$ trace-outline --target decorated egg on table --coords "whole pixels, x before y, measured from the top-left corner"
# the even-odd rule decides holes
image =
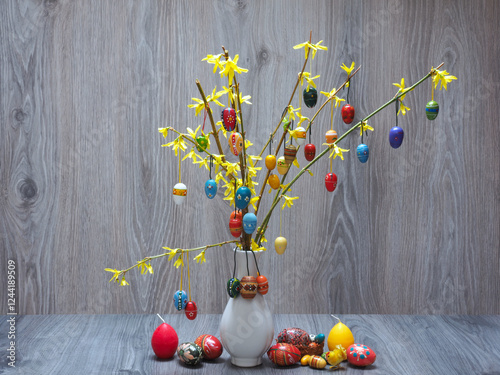
[[[243,229],[246,234],[251,234],[255,231],[257,223],[257,218],[255,214],[253,213],[246,213],[243,217]]]
[[[357,156],[358,158],[361,163],[365,163],[368,159],[369,155],[369,149],[367,145],[365,144],[361,144],[357,146]]]
[[[240,186],[242,187],[238,188],[235,194],[235,203],[237,208],[241,210],[245,209],[248,205],[250,201],[251,196],[251,192],[249,188],[245,186]]]
[[[426,115],[429,120],[434,120],[437,116],[439,112],[439,104],[436,102],[432,100],[426,104]]]
[[[269,170],[273,170],[276,166],[276,157],[273,155],[268,155],[267,157],[266,155],[265,162],[266,168]]]
[[[236,298],[240,293],[241,289],[241,285],[240,281],[236,278],[232,278],[228,280],[227,285],[227,291],[230,298]]]
[[[361,367],[368,366],[374,363],[376,359],[376,355],[374,351],[370,348],[368,346],[355,343],[351,345],[346,349],[347,353],[347,359],[350,364]]]
[[[258,288],[258,292],[263,295],[267,294],[269,289],[268,281],[266,277],[262,275],[259,275],[257,278]]]
[[[187,195],[187,188],[185,184],[181,183],[178,183],[174,186],[173,191],[173,196],[174,202],[178,205],[182,204],[184,201]]]
[[[353,120],[355,115],[355,110],[353,106],[349,104],[346,104],[342,107],[341,112],[342,118],[345,123],[348,124],[352,123]]]
[[[284,253],[286,249],[287,245],[287,241],[285,237],[280,236],[275,239],[275,251],[280,255]]]
[[[161,359],[167,359],[172,358],[176,351],[178,344],[178,336],[176,332],[168,323],[163,323],[157,327],[152,336],[151,343],[154,352],[157,357]]]
[[[271,361],[279,366],[289,366],[294,364],[301,360],[301,356],[300,352],[293,344],[283,343],[278,343],[270,347],[267,353],[268,356]]]
[[[284,156],[282,156],[278,158],[277,163],[277,167],[278,173],[282,175],[286,174],[289,168],[289,166],[286,161]]]
[[[228,107],[223,110],[221,114],[221,119],[224,127],[226,131],[232,131],[235,129],[236,121],[236,113],[234,109]]]
[[[304,103],[305,103],[307,107],[312,108],[316,105],[317,101],[317,90],[313,87],[309,87],[308,91],[307,88],[303,90],[303,95]]]
[[[329,192],[333,192],[336,189],[337,185],[337,178],[336,174],[332,173],[328,173],[325,177],[325,184],[326,188]]]
[[[257,293],[258,285],[256,277],[252,276],[244,276],[241,280],[241,284],[240,295],[245,299],[253,299]]]
[[[209,144],[208,136],[198,136],[196,139],[196,147],[199,152],[202,152],[206,150]]]
[[[229,227],[231,235],[236,238],[240,237],[243,229],[241,215],[240,217],[236,217],[232,216],[230,219],[229,223]]]
[[[304,154],[307,161],[311,161],[314,159],[316,151],[315,145],[313,144],[306,144],[304,148]]]
[[[203,356],[203,352],[201,347],[194,343],[186,342],[179,345],[177,349],[177,353],[180,360],[187,365],[194,366],[198,364],[201,360]]]
[[[275,190],[279,188],[280,185],[280,181],[277,175],[271,173],[268,179],[268,183],[271,187],[271,188]]]
[[[338,138],[337,133],[335,130],[328,130],[325,135],[326,143],[331,144],[335,142]]]
[[[293,145],[287,145],[285,148],[284,153],[284,157],[287,164],[290,165],[293,163],[296,157],[297,149],[297,147]]]
[[[211,179],[210,179],[206,181],[205,186],[205,192],[206,196],[210,199],[212,199],[216,196],[217,190],[217,185],[215,180]]]
[[[316,355],[312,355],[309,360],[309,366],[313,368],[320,369],[322,369],[326,367],[327,363],[325,359],[320,356]]]
[[[217,337],[208,334],[204,334],[195,339],[195,343],[202,348],[203,354],[204,359],[212,360],[217,358],[221,356],[223,352],[223,347],[220,341]]]
[[[404,136],[404,132],[402,128],[396,126],[390,129],[389,138],[390,145],[394,148],[399,148],[401,145],[403,141]]]
[[[354,338],[349,328],[339,320],[339,321],[331,330],[328,336],[327,340],[327,344],[330,351],[333,351],[337,345],[341,345],[342,347],[347,348],[354,343]]]
[[[185,291],[183,290],[179,290],[174,293],[174,298],[173,296],[175,306],[179,311],[185,308],[187,304],[187,295]]]
[[[309,360],[310,362],[311,355],[304,355],[304,357],[303,355],[300,361],[302,366],[303,365],[304,366],[309,365]]]
[[[297,127],[295,131],[297,136],[297,137],[296,141],[299,146],[304,145],[306,141],[306,131],[303,127],[299,126],[300,127]]]
[[[190,320],[194,320],[196,318],[197,314],[197,306],[195,302],[191,301],[188,301],[185,308],[185,313],[186,317]]]
[[[243,139],[240,133],[236,132],[232,132],[228,137],[228,141],[231,152],[236,156],[238,156],[242,150],[243,148]]]

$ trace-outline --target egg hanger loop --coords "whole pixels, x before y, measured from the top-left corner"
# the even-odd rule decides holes
[[[396,111],[395,110],[396,117],[396,126],[398,126],[398,119],[399,103],[399,98],[398,100],[397,98],[395,107]]]
[[[187,253],[186,257],[187,265],[188,284],[188,296],[190,302],[191,300],[191,296],[190,279],[190,275],[189,260],[189,256]]]
[[[251,250],[252,253],[254,257],[255,265],[256,263],[257,272],[257,276],[260,276],[260,271],[258,265],[256,256],[253,250]]]
[[[245,250],[246,260],[247,271],[247,275],[250,276],[249,267],[248,254],[248,250]]]
[[[309,127],[308,125],[309,129],[309,143],[311,143],[311,131],[312,133],[311,125],[311,121],[309,121]]]
[[[364,143],[363,140],[364,129],[363,125],[364,121],[363,119],[361,122],[361,141],[362,145]]]
[[[234,249],[234,253],[233,264],[234,264],[233,271],[233,279],[235,278],[236,266],[236,254],[237,248]]]
[[[213,164],[213,158],[210,154],[210,162],[209,175],[209,179],[212,179],[212,175],[211,175]]]

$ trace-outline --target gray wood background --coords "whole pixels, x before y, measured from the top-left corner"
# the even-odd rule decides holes
[[[16,260],[18,311],[23,314],[80,313],[175,313],[171,295],[178,289],[179,271],[164,259],[152,263],[156,274],[144,276],[135,271],[128,274],[129,287],[109,284],[105,267],[126,268],[147,255],[162,253],[161,246],[190,247],[231,239],[227,226],[230,209],[221,196],[209,201],[202,192],[208,173],[184,162],[182,177],[190,192],[183,206],[175,206],[170,193],[177,179],[177,164],[172,152],[159,146],[164,142],[156,128],[167,126],[195,128],[203,120],[186,107],[198,93],[194,81],[198,77],[207,92],[224,84],[201,59],[226,47],[250,72],[238,78],[243,92],[252,96],[253,105],[244,112],[247,134],[259,151],[285,106],[303,62],[303,52],[291,47],[307,40],[312,29],[313,43],[323,39],[329,50],[318,54],[312,65],[320,91],[338,87],[346,76],[339,66],[354,61],[363,67],[353,81],[350,102],[356,107],[357,121],[395,95],[394,81],[414,82],[440,63],[459,79],[435,94],[441,112],[434,122],[426,120],[424,108],[431,95],[430,80],[406,96],[405,102],[412,110],[398,121],[406,133],[402,148],[395,150],[388,145],[388,130],[395,125],[394,106],[384,110],[369,122],[376,129],[364,139],[370,148],[370,161],[361,165],[355,155],[360,133],[352,134],[339,146],[352,149],[344,161],[334,160],[333,168],[340,181],[333,195],[324,188],[324,177],[330,166],[326,157],[313,167],[314,177],[303,176],[290,195],[300,195],[292,209],[284,210],[282,234],[289,240],[285,255],[276,255],[272,244],[279,233],[279,213],[274,214],[267,235],[270,250],[261,257],[260,268],[272,285],[267,300],[275,313],[428,314],[500,314],[500,143],[499,68],[500,2],[492,1],[126,1],[13,0],[0,2],[0,226],[1,313],[7,313],[7,259]],[[228,298],[224,287],[233,270],[231,247],[207,251],[207,263],[200,266],[191,261],[192,293],[201,313],[222,313]],[[311,137],[319,149],[329,125],[327,110],[317,121]],[[334,128],[340,133],[348,129],[335,111]]]

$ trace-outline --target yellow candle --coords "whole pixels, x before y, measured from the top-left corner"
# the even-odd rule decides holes
[[[331,330],[328,336],[327,343],[329,350],[333,351],[337,345],[342,345],[343,349],[347,349],[350,345],[354,344],[354,338],[352,333],[349,328],[345,325],[337,318],[339,321]]]

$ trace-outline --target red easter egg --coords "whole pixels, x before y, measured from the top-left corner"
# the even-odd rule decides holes
[[[185,308],[185,313],[186,317],[190,320],[194,320],[196,318],[197,314],[197,306],[195,302],[191,301],[188,301]]]
[[[223,125],[226,131],[230,131],[234,130],[236,123],[236,113],[234,109],[232,108],[226,108],[222,111],[221,116],[221,117],[223,124]]]
[[[240,237],[242,232],[242,221],[240,217],[234,217],[234,216],[230,219],[229,224],[229,226],[231,234],[235,237]]]
[[[267,294],[269,289],[268,281],[266,277],[261,275],[260,274],[257,278],[258,288],[258,292],[263,295]]]
[[[332,173],[328,173],[325,177],[325,184],[326,188],[329,192],[333,192],[336,189],[337,185],[337,178],[336,174]]]
[[[268,350],[267,354],[270,360],[274,363],[280,366],[287,366],[292,365],[299,361],[301,357],[301,354],[298,348],[291,344],[285,343],[277,343]]]
[[[207,334],[205,334],[200,336],[195,340],[195,344],[199,345],[202,348],[204,357],[206,359],[212,360],[217,358],[221,356],[223,352],[223,347],[221,343],[217,337]]]
[[[163,323],[155,330],[152,336],[151,343],[153,350],[157,357],[161,359],[168,359],[173,357],[176,351],[178,344],[178,336],[175,330],[171,326],[166,323]]]
[[[307,161],[311,161],[314,159],[316,151],[316,149],[314,144],[306,144],[304,147],[304,151],[305,157]]]
[[[351,345],[347,348],[347,359],[350,364],[361,367],[368,366],[374,363],[376,359],[376,355],[374,351],[370,348],[368,346],[355,343]]]
[[[355,112],[355,111],[354,107],[349,104],[345,104],[342,108],[341,113],[343,121],[347,124],[353,123],[352,122],[354,118]]]

